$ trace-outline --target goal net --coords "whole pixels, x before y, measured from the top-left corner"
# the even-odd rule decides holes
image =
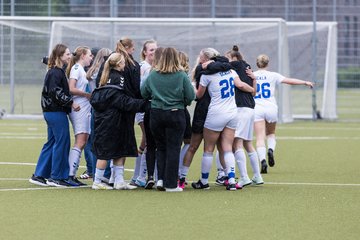
[[[0,90],[6,92],[5,96],[13,97],[13,102],[2,99],[4,95],[0,95],[0,107],[5,107],[7,111],[13,109],[15,113],[23,113],[32,114],[41,113],[39,102],[42,82],[45,72],[45,66],[40,63],[41,57],[49,53],[56,43],[64,43],[72,50],[81,45],[92,47],[106,47],[114,50],[116,41],[126,36],[134,40],[136,44],[134,58],[140,61],[140,51],[145,40],[154,39],[163,47],[171,46],[187,53],[190,59],[190,65],[193,66],[201,49],[207,47],[212,47],[223,53],[231,49],[234,44],[238,45],[246,61],[256,70],[256,57],[263,52],[270,56],[270,70],[278,72],[284,75],[302,79],[311,80],[311,34],[312,30],[308,23],[292,24],[278,18],[250,19],[184,19],[170,18],[166,19],[156,18],[70,18],[0,17],[0,29],[2,34],[1,51],[3,55],[0,68],[2,79]],[[325,27],[318,27],[318,49],[318,83],[317,94],[318,107],[322,112],[323,118],[336,119],[336,62],[328,62],[328,55],[335,54],[331,59],[336,59],[336,53],[327,50],[331,47],[336,47],[336,25],[329,23],[321,23]],[[312,113],[311,91],[300,86],[295,87],[281,86],[278,90],[279,118],[281,122],[291,122],[296,115],[307,115]],[[334,102],[329,103],[327,95],[320,97],[325,92],[335,93]],[[39,90],[35,96],[27,93],[31,87]],[[332,25],[334,39],[329,39],[330,29]],[[327,75],[330,69],[334,70],[335,74]],[[21,93],[16,91],[25,85]],[[333,84],[328,84],[329,80],[335,80]],[[37,104],[26,105],[37,101]],[[330,91],[323,90],[330,87]]]

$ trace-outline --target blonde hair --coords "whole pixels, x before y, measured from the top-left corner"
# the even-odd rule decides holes
[[[80,60],[81,56],[87,54],[88,51],[90,51],[90,48],[86,46],[79,46],[81,47],[77,47],[73,53],[69,64],[67,67],[66,72],[67,77],[69,77],[71,69],[76,63]]]
[[[146,57],[144,51],[145,53],[147,49],[147,45],[152,43],[156,43],[154,44],[158,43],[154,40],[148,40],[144,42],[141,53],[141,57],[142,61],[144,61]]]
[[[107,60],[104,65],[104,67],[99,84],[99,86],[103,86],[107,84],[109,78],[110,70],[115,68],[120,62],[125,61],[125,59],[123,55],[119,53],[112,53]]]
[[[97,53],[95,58],[91,66],[87,72],[86,77],[89,80],[93,80],[92,77],[94,73],[98,71],[101,65],[104,61],[104,57],[107,56],[109,56],[111,52],[111,50],[107,48],[101,48]]]
[[[129,43],[127,42],[132,41],[131,39],[127,39],[127,40],[122,39],[117,42],[116,49],[115,51],[118,53],[122,54],[124,57],[126,66],[127,65],[135,65],[134,61],[133,60],[129,54],[128,54],[126,50],[126,46],[129,46],[124,44]]]
[[[180,64],[184,69],[185,72],[188,73],[190,68],[189,67],[189,58],[186,53],[185,53],[181,51],[177,52],[179,53],[179,60]]]
[[[199,55],[196,59],[196,60],[195,64],[191,71],[191,78],[193,82],[196,82],[195,75],[197,66],[200,64],[200,57]]]
[[[263,54],[262,54],[258,56],[256,60],[257,67],[260,68],[266,68],[268,65],[269,61],[269,57],[267,55]]]
[[[177,50],[175,48],[169,47],[170,48],[165,48],[162,54],[158,63],[155,67],[154,69],[159,72],[162,73],[172,73],[184,70],[182,66],[180,64]]]
[[[214,57],[219,56],[220,56],[220,54],[216,49],[212,48],[205,48],[201,50],[200,53],[201,54],[208,60],[209,60]]]
[[[47,64],[48,69],[52,68],[56,66],[56,67],[61,68],[63,67],[63,62],[61,61],[61,57],[63,56],[65,52],[68,48],[66,45],[62,44],[57,44],[53,49],[48,60],[48,66]]]
[[[152,63],[152,67],[155,68],[155,67],[158,63],[163,53],[164,49],[163,47],[159,47],[155,50],[154,54],[154,58]]]

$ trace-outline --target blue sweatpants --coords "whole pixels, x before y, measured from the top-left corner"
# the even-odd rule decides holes
[[[46,178],[51,178],[57,180],[68,179],[69,169],[69,164],[68,159],[70,147],[70,137],[68,117],[65,112],[45,112],[43,113],[47,126],[47,130],[48,134],[47,141],[44,145],[41,151],[36,168],[35,172],[35,176],[40,176]]]

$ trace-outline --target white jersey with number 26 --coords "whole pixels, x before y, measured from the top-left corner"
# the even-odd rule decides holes
[[[259,70],[254,72],[255,77],[256,75],[257,90],[255,98],[255,104],[264,106],[273,105],[277,106],[275,95],[275,91],[276,85],[282,82],[285,78],[285,77],[278,73],[265,70]]]

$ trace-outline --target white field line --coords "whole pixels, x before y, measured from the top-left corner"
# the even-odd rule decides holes
[[[63,189],[75,189],[80,187],[37,187],[35,188],[14,188],[4,189],[0,189],[0,192],[17,191],[26,191],[43,190],[56,190]],[[82,186],[79,188],[88,188],[92,186],[90,186]]]
[[[0,162],[0,165],[13,165],[28,166],[36,166],[36,163],[25,163],[9,162]],[[125,171],[134,172],[134,169],[125,169],[127,168],[124,169]],[[86,166],[79,166],[79,168],[86,168]]]
[[[27,134],[25,133],[20,134],[10,133],[6,134],[0,133],[0,139],[18,139],[29,140],[38,139],[42,139],[46,140],[47,138],[46,132],[45,134],[38,133],[40,134],[34,133]],[[135,136],[136,138],[140,138],[141,136],[140,134],[136,134]]]
[[[301,136],[297,137],[283,136],[277,136],[276,138],[279,140],[360,140],[360,137],[339,137],[321,136],[315,136],[317,137],[309,136]]]
[[[295,183],[289,182],[265,182],[265,184],[276,185],[296,185],[313,186],[353,186],[360,187],[360,184],[359,184],[353,183],[355,184],[347,183],[299,183],[293,182]]]
[[[291,185],[306,186],[310,186],[337,187],[360,187],[360,184],[349,184],[343,183],[345,184],[337,183],[305,183],[277,182],[265,182],[265,184],[259,186],[270,185]],[[0,189],[0,192],[17,191],[26,191],[41,190],[45,190],[74,189],[79,188],[77,187],[36,187],[34,188],[16,188]],[[84,186],[80,188],[90,188],[90,186]],[[210,182],[209,183],[213,184],[216,182]],[[28,181],[28,179],[24,179],[24,181]],[[2,181],[1,177],[0,181]]]
[[[277,126],[277,129],[294,130],[314,130],[325,131],[332,130],[349,131],[360,131],[360,128],[356,127],[352,128],[353,127],[340,127],[334,128],[330,127],[326,128],[322,127],[289,127],[283,126],[279,125],[281,126]]]
[[[277,136],[277,139],[286,140],[360,140],[360,137],[340,137],[322,136],[301,136],[297,137],[289,136]],[[17,139],[28,140],[39,139],[43,139],[47,138],[45,136],[41,137],[33,136],[1,136],[0,134],[0,139]]]

